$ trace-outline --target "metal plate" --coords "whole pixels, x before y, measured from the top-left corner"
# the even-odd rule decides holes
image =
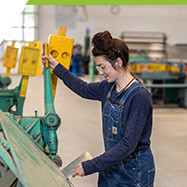
[[[67,178],[75,172],[73,171],[76,166],[80,163],[87,160],[91,160],[93,158],[90,154],[89,152],[86,152],[82,154],[74,160],[63,169],[62,168],[62,172]]]
[[[41,186],[45,186],[53,187],[51,186],[60,187],[69,187],[69,185],[66,181],[66,179],[57,166],[31,141],[14,123],[14,121],[7,116],[1,111],[0,112],[0,122],[1,124],[7,140],[11,146],[11,152],[20,177],[19,178],[19,179],[24,186],[31,187]]]

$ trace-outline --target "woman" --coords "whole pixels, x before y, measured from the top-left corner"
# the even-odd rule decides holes
[[[131,74],[128,69],[129,53],[128,48],[124,42],[116,38],[112,38],[110,31],[98,32],[93,38],[92,43],[93,48],[92,52],[99,74],[104,76],[106,80],[95,83],[87,83],[72,74],[60,64],[51,56],[42,56],[43,64],[47,58],[50,63],[50,67],[53,68],[53,72],[74,92],[84,98],[101,101],[102,107],[103,133],[105,148],[105,152],[101,155],[90,160],[80,163],[74,170],[72,177],[88,175],[99,171],[98,187],[128,187],[133,186],[149,187],[153,186],[155,171],[153,156],[150,147],[150,139],[152,128],[152,101],[149,93],[139,80],[136,80]]]

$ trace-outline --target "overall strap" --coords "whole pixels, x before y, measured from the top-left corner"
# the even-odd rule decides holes
[[[115,84],[114,82],[110,89],[108,93],[106,99],[107,97],[107,101],[109,99],[111,95],[115,85]]]
[[[120,102],[120,106],[123,106],[131,93],[137,88],[139,87],[142,88],[140,87],[144,88],[143,87],[145,88],[139,80],[138,82],[134,82],[126,91],[124,95],[120,101],[119,104]]]

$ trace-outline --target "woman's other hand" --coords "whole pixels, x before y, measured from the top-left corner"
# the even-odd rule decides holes
[[[85,175],[81,162],[79,165],[78,164],[74,170],[73,169],[74,173],[73,172],[72,177],[75,177],[76,175],[81,176],[85,176]]]

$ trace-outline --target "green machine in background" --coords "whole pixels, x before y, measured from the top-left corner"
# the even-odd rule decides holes
[[[6,89],[11,83],[12,82],[10,76],[10,72],[11,68],[15,68],[17,61],[18,52],[18,48],[15,48],[15,41],[13,41],[11,46],[7,46],[5,53],[4,58],[3,66],[7,68],[6,72],[5,77],[0,76],[0,89]]]
[[[95,75],[97,72],[94,59],[93,55],[91,54],[90,47],[90,31],[88,27],[86,30],[86,34],[84,38],[84,53],[85,63],[87,59],[88,61],[88,66],[89,80],[90,82],[94,82]]]
[[[90,55],[89,68],[89,79],[91,83],[94,82],[95,73],[96,71],[96,67],[93,55]]]
[[[12,82],[10,78],[11,77],[4,77],[0,76],[0,88],[3,89],[7,88],[11,83]]]
[[[153,104],[156,104],[162,106],[162,105],[166,105],[171,106],[170,104],[174,105],[181,107],[187,107],[187,71],[186,67],[187,67],[186,63],[180,60],[158,59],[154,60],[148,59],[142,59],[136,60],[131,60],[129,63],[129,69],[133,75],[134,75],[144,81],[145,86],[150,90],[153,100]]]
[[[38,71],[38,67],[42,66],[39,62],[41,51],[41,47],[35,47],[31,46],[32,43],[36,43],[37,42],[32,42],[27,46],[23,46],[21,52],[21,56],[20,54],[18,73],[23,76],[22,77],[18,86],[13,89],[7,89],[6,87],[11,83],[11,79],[9,78],[10,72],[10,68],[11,68],[15,67],[17,59],[16,54],[18,50],[18,49],[11,46],[8,46],[8,47],[5,54],[4,61],[4,66],[7,67],[6,77],[2,78],[0,78],[1,82],[6,80],[7,78],[6,84],[2,84],[1,88],[5,88],[4,89],[0,89],[0,109],[4,112],[9,112],[13,114],[18,116],[22,116],[24,102],[25,100],[28,82],[29,76],[34,76],[39,74]],[[31,65],[33,64],[37,67],[31,71],[29,64]],[[22,72],[22,69],[27,70],[24,72]],[[8,82],[10,83],[8,85],[7,82]],[[15,107],[14,111],[13,107]]]
[[[84,38],[84,56],[85,56],[90,54],[90,31],[88,27],[86,30],[86,34]]]

